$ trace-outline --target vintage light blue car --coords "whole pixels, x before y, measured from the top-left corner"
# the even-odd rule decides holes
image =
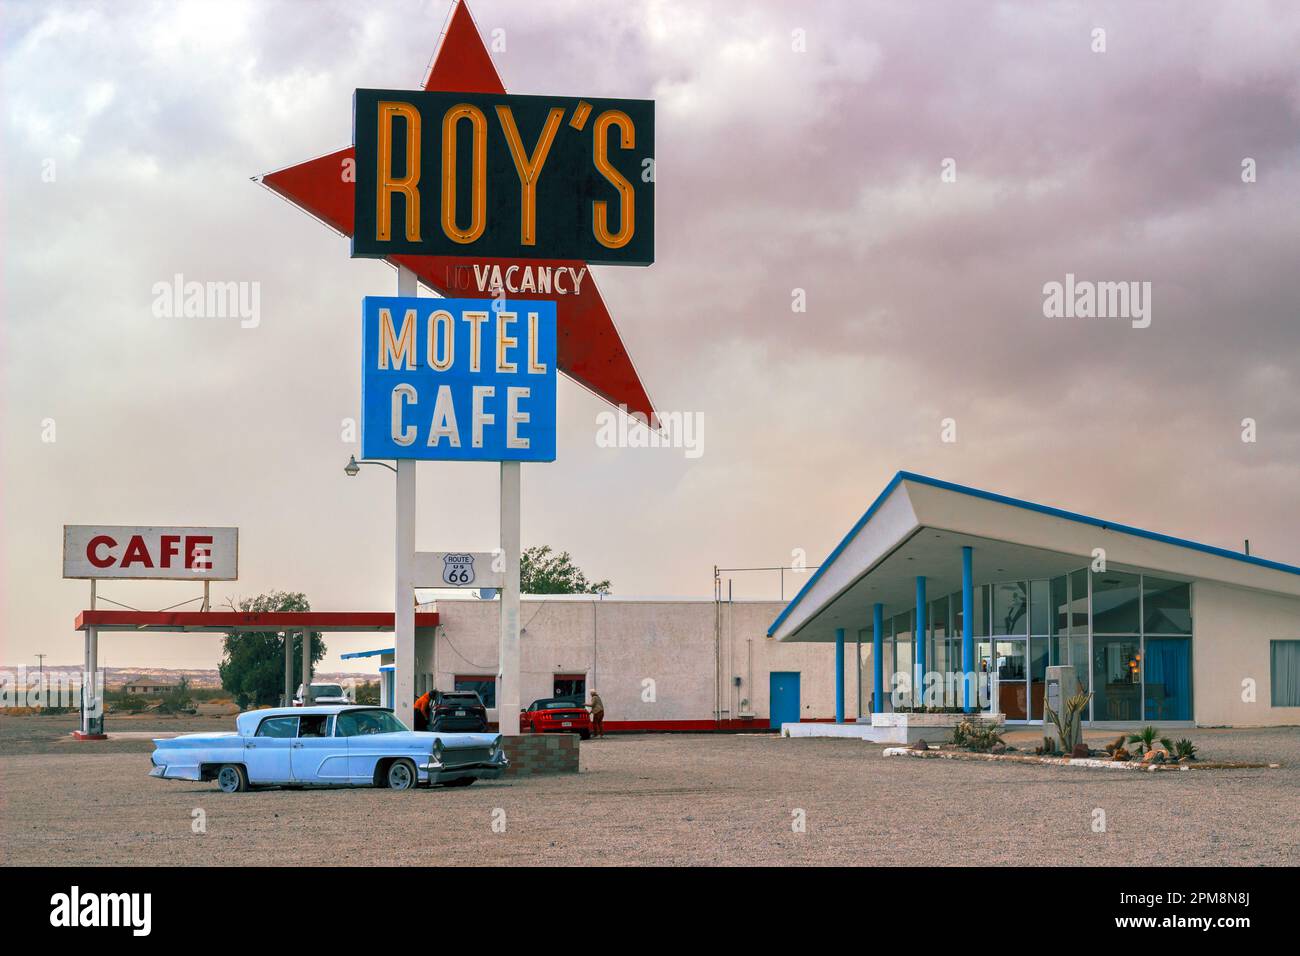
[[[224,793],[242,792],[253,786],[373,786],[405,791],[420,785],[468,786],[478,779],[498,779],[508,765],[500,735],[489,733],[437,733],[409,731],[389,710],[352,704],[254,710],[237,716],[235,733],[198,733],[154,740],[151,777],[197,781],[215,780]]]

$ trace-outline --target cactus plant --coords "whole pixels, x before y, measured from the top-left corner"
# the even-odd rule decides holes
[[[1093,694],[1083,691],[1081,687],[1078,692],[1064,702],[1063,712],[1059,714],[1052,709],[1045,695],[1044,698],[1044,712],[1045,720],[1050,721],[1056,728],[1061,751],[1067,754],[1072,753],[1075,745],[1081,741],[1080,725],[1082,714],[1086,709]]]

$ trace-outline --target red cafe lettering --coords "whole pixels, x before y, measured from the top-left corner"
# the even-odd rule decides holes
[[[212,535],[189,535],[163,534],[158,536],[151,549],[144,536],[139,534],[132,535],[122,549],[118,551],[119,543],[112,535],[100,534],[88,540],[85,554],[88,561],[96,568],[105,569],[115,567],[126,569],[135,566],[143,568],[168,568],[179,567],[188,570],[209,568],[211,564]]]

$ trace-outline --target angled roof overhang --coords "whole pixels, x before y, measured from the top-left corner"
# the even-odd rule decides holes
[[[850,634],[871,626],[873,604],[882,603],[886,616],[915,606],[916,577],[926,576],[927,597],[932,598],[961,589],[961,547],[972,546],[975,583],[1055,576],[1090,564],[1095,548],[1105,548],[1107,566],[1119,570],[1147,571],[1182,580],[1209,580],[1300,597],[1300,568],[1220,548],[906,472],[899,472],[769,628],[768,635],[784,641],[831,641],[838,627]]]

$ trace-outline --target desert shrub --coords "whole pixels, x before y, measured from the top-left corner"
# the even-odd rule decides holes
[[[997,744],[1004,742],[1000,734],[1001,726],[996,724],[980,721],[963,720],[954,727],[952,743],[976,752],[988,752]]]
[[[1137,733],[1130,735],[1127,742],[1134,745],[1133,752],[1140,756],[1152,749],[1159,738],[1159,730],[1153,726],[1146,726]]]
[[[1182,760],[1197,760],[1196,753],[1197,749],[1190,739],[1182,738],[1175,742],[1172,748],[1169,748],[1171,754],[1175,759]]]

